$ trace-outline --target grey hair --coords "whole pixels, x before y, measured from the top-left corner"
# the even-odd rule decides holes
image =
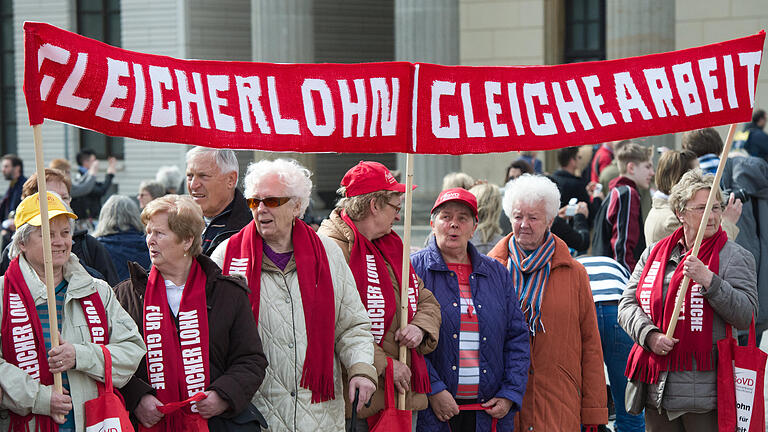
[[[499,221],[502,209],[501,203],[502,199],[500,192],[496,186],[488,183],[482,183],[473,187],[468,191],[476,197],[478,204],[478,218],[479,220],[478,229],[480,233],[481,240],[486,243],[491,240],[494,236],[502,232]]]
[[[560,193],[554,182],[544,176],[540,175],[523,174],[523,175],[507,183],[503,199],[503,208],[507,217],[511,219],[513,210],[521,203],[532,205],[543,202],[545,206],[545,212],[548,223],[552,221],[557,214],[559,209],[560,199]]]
[[[443,176],[442,190],[444,190],[459,187],[468,190],[475,184],[475,180],[467,174],[462,172],[452,172]]]
[[[197,146],[194,147],[186,153],[186,162],[188,165],[191,159],[199,155],[208,154],[212,153],[215,159],[216,164],[219,168],[222,174],[225,174],[234,171],[239,178],[239,166],[235,151],[228,149],[220,149]],[[235,187],[237,187],[237,178],[236,180]]]
[[[143,233],[144,227],[141,221],[139,208],[131,198],[121,195],[112,195],[105,203],[102,207],[96,230],[91,234],[95,237],[101,237],[133,229]]]
[[[380,190],[350,197],[346,197],[346,187],[342,186],[337,189],[337,194],[341,197],[336,204],[336,209],[344,210],[353,221],[357,221],[362,220],[371,215],[370,205],[372,201],[379,207],[382,207],[394,197],[404,195],[398,191]]]
[[[309,170],[293,159],[281,159],[272,160],[262,160],[249,164],[244,180],[245,196],[247,198],[253,197],[260,182],[264,179],[271,176],[276,176],[278,180],[286,189],[287,193],[299,200],[299,218],[303,216],[309,204],[313,184],[310,178],[312,174]]]
[[[154,179],[163,185],[166,191],[173,189],[174,190],[178,189],[181,186],[184,179],[184,175],[177,165],[164,165],[159,168]]]
[[[699,190],[712,189],[714,182],[714,175],[710,174],[705,174],[701,168],[696,168],[685,173],[676,185],[672,187],[669,198],[669,203],[670,207],[676,214],[683,212],[688,202]],[[722,203],[723,199],[721,190],[717,187],[716,203]]]
[[[139,192],[146,190],[153,199],[158,198],[166,194],[167,187],[162,183],[158,181],[151,181],[147,180],[142,182],[139,187]]]

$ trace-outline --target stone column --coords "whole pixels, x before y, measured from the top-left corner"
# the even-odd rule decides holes
[[[313,63],[315,59],[314,49],[313,0],[252,0],[251,14],[252,18],[252,39],[253,61],[296,63]],[[294,158],[314,173],[316,167],[316,154],[288,153],[281,153],[254,151],[254,159],[274,159],[282,157]]]
[[[614,59],[670,51],[675,49],[675,2],[666,0],[606,0],[606,53],[607,59]],[[656,147],[660,146],[675,147],[674,133],[660,136],[648,137],[645,143]]]
[[[395,59],[401,61],[425,62],[452,65],[459,63],[459,13],[458,0],[395,0]],[[458,156],[434,155],[415,155],[414,183],[420,186],[414,191],[413,202],[413,225],[425,224],[428,219],[429,211],[442,187],[442,179],[445,174],[460,170],[460,160]],[[404,175],[406,156],[401,154],[398,158],[398,168]]]

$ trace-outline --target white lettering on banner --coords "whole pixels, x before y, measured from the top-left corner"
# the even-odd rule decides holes
[[[177,125],[176,110],[176,101],[169,101],[164,109],[163,94],[163,89],[172,90],[173,86],[172,78],[168,67],[149,66],[150,83],[153,95],[150,124],[156,127],[167,127]]]
[[[690,324],[691,331],[702,332],[704,308],[704,299],[700,292],[701,286],[700,284],[695,284],[690,288],[691,292],[691,296],[689,308]]]
[[[38,50],[38,71],[46,59],[50,60],[63,65],[67,64],[71,54],[68,50],[47,43],[42,45]],[[46,75],[42,75],[40,79],[40,96],[42,101],[46,101],[55,80],[54,76]]]
[[[458,115],[448,115],[448,126],[442,126],[441,121],[440,98],[443,96],[453,96],[455,93],[455,88],[456,84],[452,82],[440,81],[435,80],[432,85],[431,98],[431,122],[433,135],[438,138],[459,138],[459,134]]]
[[[182,349],[182,355],[185,377],[185,381],[187,385],[188,397],[205,390],[205,377],[202,352],[202,348],[198,346],[190,349]],[[196,344],[200,344],[199,317],[197,310],[183,311],[180,310],[178,315],[179,325],[179,334],[180,344],[182,347]]]
[[[541,136],[553,135],[557,133],[557,128],[554,121],[554,116],[550,113],[542,113],[544,123],[539,123],[537,117],[537,111],[533,99],[535,96],[539,101],[540,105],[548,105],[548,101],[547,94],[544,82],[538,82],[536,83],[527,83],[523,84],[523,96],[528,116],[529,126],[533,134]]]
[[[240,116],[243,127],[243,131],[249,133],[253,131],[251,121],[251,114],[252,114],[262,134],[271,134],[271,129],[267,122],[260,100],[261,94],[260,80],[258,76],[245,77],[237,76],[235,78],[240,110]]]
[[[735,82],[734,74],[733,63],[731,55],[723,55],[724,66],[724,70],[726,82],[727,95],[730,109],[734,109],[738,108],[738,101],[735,90]]]
[[[510,106],[511,114],[517,135],[519,136],[524,135],[525,131],[522,121],[522,117],[520,109],[520,105],[518,99],[516,87],[516,83],[508,83],[507,87],[508,89],[508,97]]]
[[[87,53],[78,53],[77,59],[74,68],[62,88],[57,100],[58,105],[71,108],[80,111],[85,111],[90,103],[90,99],[79,97],[74,94],[78,87],[86,71],[88,55]]]
[[[570,133],[575,131],[571,117],[573,113],[577,114],[583,130],[591,130],[593,127],[585,108],[575,80],[571,79],[566,82],[571,100],[570,102],[566,102],[559,82],[552,82],[552,88],[555,98],[555,103],[558,109],[559,115],[564,126],[565,131]]]
[[[643,101],[641,96],[635,85],[629,72],[622,72],[614,74],[614,80],[616,96],[624,122],[629,123],[633,121],[631,113],[631,109],[637,109],[640,113],[643,120],[650,120],[652,116],[650,112]]]
[[[107,58],[107,68],[108,72],[105,90],[99,103],[96,110],[95,115],[115,122],[121,122],[125,112],[125,108],[115,107],[113,105],[116,100],[126,98],[128,93],[128,89],[126,85],[121,85],[119,81],[121,77],[130,77],[128,62]]]
[[[385,78],[370,78],[370,83],[372,95],[372,113],[370,129],[370,136],[373,137],[377,136],[377,125],[380,119],[381,125],[382,136],[394,136],[396,133],[399,96],[399,79],[393,77],[391,80],[391,93]],[[379,112],[381,113],[379,119]]]
[[[693,74],[691,62],[685,62],[685,63],[673,65],[672,69],[679,97],[682,103],[683,109],[687,116],[691,116],[703,113],[701,101],[700,102],[697,86]]]
[[[487,81],[485,83],[485,100],[488,112],[492,135],[495,137],[504,137],[509,136],[509,133],[507,125],[503,123],[499,123],[498,117],[502,112],[501,104],[495,102],[495,96],[501,95],[501,82]]]
[[[12,292],[9,296],[9,312],[12,324],[23,324],[21,325],[13,325],[12,330],[13,345],[16,356],[17,367],[24,371],[34,379],[39,380],[40,374],[38,353],[33,331],[27,311],[22,300],[19,295]]]
[[[272,118],[274,125],[276,134],[289,135],[300,135],[299,126],[297,119],[283,118],[280,112],[280,108],[274,76],[267,76],[267,84],[268,96]]]
[[[461,83],[461,95],[464,118],[465,128],[468,137],[485,137],[484,123],[480,122],[476,122],[474,119],[474,114],[472,105],[472,101],[470,93],[470,83]]]
[[[658,117],[663,118],[667,117],[668,113],[672,116],[677,116],[678,112],[673,102],[674,98],[666,72],[664,68],[651,68],[642,70],[646,79],[646,84],[648,88]]]
[[[759,65],[761,61],[762,51],[757,51],[753,52],[739,53],[739,57],[740,65],[747,67],[747,75],[748,81],[747,85],[749,92],[750,102],[750,106],[754,108],[754,97],[756,73],[756,69]]]
[[[595,75],[591,75],[582,78],[582,81],[585,87],[592,110],[601,126],[607,126],[615,124],[616,122],[612,114],[603,112],[601,108],[604,104],[604,99],[601,95],[596,93],[596,89],[600,86],[599,76]]]
[[[301,91],[306,123],[307,127],[314,136],[329,136],[335,131],[335,113],[331,96],[331,92],[325,80],[319,79],[305,79],[301,87]],[[319,124],[316,114],[314,99],[312,93],[317,93],[320,97],[323,115],[325,124]]]
[[[701,78],[705,91],[708,107],[710,112],[718,112],[723,110],[723,105],[721,100],[715,97],[714,92],[718,87],[718,82],[716,77],[710,74],[717,69],[716,59],[712,57],[709,58],[701,59],[698,62]]]
[[[194,126],[190,104],[194,103],[196,107],[200,127],[210,129],[206,109],[205,97],[200,73],[196,72],[192,72],[192,78],[195,90],[191,90],[187,77],[187,72],[176,69],[174,71],[178,87],[178,92],[180,100],[181,118],[183,126]]]
[[[133,72],[135,96],[132,113],[129,122],[132,124],[140,124],[143,122],[144,114],[144,109],[146,101],[146,87],[144,78],[143,67],[139,64],[133,64]]]
[[[368,278],[368,283],[366,299],[366,307],[368,315],[372,322],[372,326],[371,331],[377,344],[381,342],[385,331],[384,326],[385,304],[381,290],[380,281],[374,256],[370,254],[366,254],[366,270]]]
[[[357,117],[356,137],[363,137],[365,132],[367,104],[364,81],[363,79],[357,79],[353,80],[356,94],[356,102],[351,102],[348,80],[339,79],[337,81],[341,98],[343,118],[343,137],[347,138],[353,136],[351,135],[353,117]]]
[[[747,432],[749,429],[752,417],[752,409],[756,395],[757,381],[757,372],[754,370],[746,369],[734,366],[735,394],[736,398],[737,420],[737,430]]]
[[[215,128],[223,131],[234,132],[236,128],[234,117],[221,111],[221,107],[227,107],[228,103],[227,99],[219,97],[219,92],[224,92],[229,91],[230,85],[230,77],[226,75],[208,75],[207,79],[209,99],[211,103],[212,112]]]

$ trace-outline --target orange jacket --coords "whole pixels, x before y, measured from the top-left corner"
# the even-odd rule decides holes
[[[608,415],[602,350],[595,309],[587,274],[583,266],[572,258],[565,243],[555,236],[556,245],[551,264],[551,272],[544,292],[541,321],[545,330],[530,337],[531,362],[528,382],[521,409],[515,420],[516,431],[535,431],[550,432],[579,430],[580,424],[608,424]],[[508,246],[511,234],[503,239],[489,252],[489,256],[508,266]]]

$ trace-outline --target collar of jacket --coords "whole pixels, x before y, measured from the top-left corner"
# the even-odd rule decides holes
[[[428,266],[429,270],[447,272],[451,271],[448,267],[436,243],[436,239],[433,234],[429,239],[426,249],[428,252]],[[480,274],[486,276],[489,274],[486,263],[472,243],[468,242],[467,247],[467,251],[469,255],[472,266],[472,273]]]
[[[253,216],[248,207],[247,202],[242,192],[237,188],[235,188],[234,197],[230,204],[223,212],[217,215],[211,220],[210,224],[215,224],[218,219],[228,215],[225,225],[226,230],[228,231],[232,230],[239,231],[252,220]]]
[[[563,240],[553,234],[555,241],[555,251],[552,260],[551,268],[553,269],[561,266],[568,267],[573,266],[576,262],[571,256],[568,247]],[[499,260],[505,267],[508,267],[509,253],[508,245],[513,233],[510,233],[501,240],[488,254],[489,257]]]
[[[67,294],[68,297],[80,299],[97,291],[93,283],[93,279],[82,266],[77,257],[71,253],[68,262],[64,264],[63,275],[64,279],[68,281]],[[39,304],[41,300],[47,300],[47,290],[44,282],[40,279],[35,271],[23,255],[19,255],[19,263],[22,274],[35,304]]]
[[[218,281],[227,281],[233,283],[242,289],[248,294],[250,291],[247,286],[244,278],[238,275],[232,276],[223,275],[220,268],[207,256],[201,254],[196,257],[197,262],[201,265],[201,269],[206,276],[206,297],[210,298],[212,293]],[[143,299],[148,281],[148,273],[142,266],[135,262],[128,262],[128,268],[133,288],[137,293]]]

